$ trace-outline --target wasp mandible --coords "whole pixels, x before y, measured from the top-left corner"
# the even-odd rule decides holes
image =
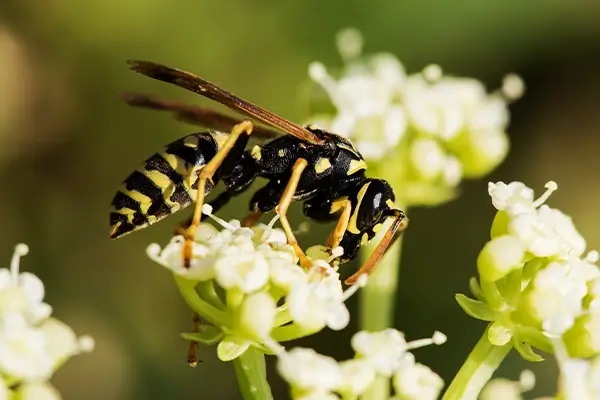
[[[355,146],[344,137],[311,126],[303,127],[243,99],[189,72],[146,61],[129,61],[130,69],[152,78],[179,86],[222,104],[250,119],[238,119],[207,109],[139,94],[126,94],[125,99],[130,105],[174,112],[179,119],[204,126],[210,130],[188,135],[167,145],[163,151],[154,154],[124,180],[112,201],[110,216],[110,238],[117,238],[157,222],[195,202],[193,217],[185,225],[184,263],[189,266],[194,235],[201,219],[205,198],[220,180],[226,188],[211,204],[215,212],[233,197],[245,191],[257,177],[267,178],[268,183],[254,194],[250,203],[250,213],[243,221],[243,226],[251,226],[265,213],[274,211],[278,214],[289,244],[293,246],[303,267],[311,265],[298,243],[286,215],[292,201],[304,201],[303,212],[308,218],[318,221],[338,221],[325,243],[328,248],[343,247],[342,263],[353,259],[362,245],[373,239],[387,218],[394,219],[371,256],[345,283],[353,285],[359,275],[373,270],[395,237],[405,230],[408,220],[403,212],[394,205],[395,196],[392,187],[384,180],[365,177],[367,164]],[[250,135],[269,140],[247,150]],[[250,118],[274,129],[254,125]]]

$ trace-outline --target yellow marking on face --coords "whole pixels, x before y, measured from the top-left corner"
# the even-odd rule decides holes
[[[340,198],[333,201],[330,208],[330,214],[334,214],[343,209],[348,200],[348,196],[345,196]]]
[[[394,209],[395,208],[395,204],[394,203],[391,199],[387,199],[386,201],[386,205],[390,208]]]
[[[278,156],[280,157],[284,157],[286,153],[286,150],[285,149],[282,149],[278,150]]]
[[[367,244],[369,241],[369,235],[366,233],[364,233],[361,238],[361,246]]]
[[[378,233],[381,229],[383,224],[379,223],[375,225],[372,229],[374,233]]]
[[[192,135],[184,138],[184,146],[189,147],[197,150],[199,142],[199,138],[193,135]]]
[[[350,152],[358,158],[361,159],[363,158],[361,156],[357,149],[353,146],[351,146],[341,143],[340,143],[336,146],[339,148],[346,150]]]
[[[367,190],[370,184],[370,182],[361,187],[358,193],[357,198],[357,203],[352,215],[349,221],[347,229],[350,232],[354,234],[359,234],[360,232],[357,227],[357,221],[358,215],[362,201]]]
[[[329,159],[327,158],[320,158],[315,165],[315,170],[317,174],[320,174],[326,171],[330,168],[331,168],[331,163]]]
[[[351,160],[349,166],[347,173],[347,175],[351,175],[361,170],[365,170],[367,169],[367,165],[365,161],[363,160]]]
[[[262,148],[258,145],[256,145],[252,148],[251,153],[251,157],[258,161],[259,160],[261,160],[262,156]]]

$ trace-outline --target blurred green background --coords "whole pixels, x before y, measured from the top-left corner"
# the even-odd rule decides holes
[[[506,72],[521,73],[529,87],[524,98],[511,106],[513,118],[510,130],[513,151],[489,180],[521,180],[541,191],[546,180],[557,180],[560,189],[550,203],[572,215],[591,248],[600,247],[598,200],[600,196],[600,111],[600,2],[582,2],[346,1],[332,1],[74,0],[1,0],[0,7],[0,258],[7,265],[15,242],[26,242],[32,250],[22,265],[45,280],[48,298],[58,317],[97,340],[96,352],[70,360],[53,379],[66,399],[239,399],[232,368],[216,359],[212,349],[200,348],[203,361],[194,371],[185,364],[186,345],[177,335],[190,327],[190,313],[178,295],[169,273],[146,258],[145,249],[150,242],[166,243],[177,218],[118,241],[108,240],[108,205],[118,184],[139,162],[166,143],[197,129],[177,122],[162,114],[130,109],[117,99],[122,90],[140,90],[208,105],[202,98],[128,72],[124,60],[131,58],[148,59],[196,72],[243,96],[297,121],[306,118],[308,106],[300,91],[310,61],[319,60],[330,66],[340,66],[333,38],[338,29],[354,25],[366,36],[366,52],[389,51],[398,55],[412,73],[435,61],[451,74],[477,77],[495,90]],[[494,212],[487,195],[487,181],[466,182],[461,198],[443,207],[411,210],[411,227],[406,238],[396,325],[411,339],[430,336],[437,329],[449,335],[445,346],[418,350],[415,356],[449,381],[482,332],[485,325],[469,318],[456,305],[453,294],[467,291],[468,278],[475,273],[475,257],[486,239]],[[350,355],[349,336],[356,330],[356,321],[342,333],[324,332],[301,343],[341,359]],[[554,393],[556,368],[552,360],[535,366],[539,382],[534,394]],[[514,378],[527,364],[512,355],[502,367],[501,374]],[[225,218],[241,217],[249,196],[243,196],[220,213]],[[286,388],[269,365],[276,399],[287,398]],[[325,239],[325,229],[319,226],[303,239],[306,245]],[[297,204],[293,209],[295,223],[302,221]]]

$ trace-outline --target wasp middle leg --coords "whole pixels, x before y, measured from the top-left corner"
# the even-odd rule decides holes
[[[202,214],[202,207],[204,203],[207,182],[212,182],[212,178],[218,169],[225,160],[230,151],[234,148],[239,138],[243,135],[249,136],[252,133],[253,125],[251,121],[246,120],[234,126],[226,141],[211,160],[201,169],[199,175],[196,202],[191,224],[185,233],[184,256],[184,266],[190,266],[192,255],[192,248],[196,230],[200,223]]]

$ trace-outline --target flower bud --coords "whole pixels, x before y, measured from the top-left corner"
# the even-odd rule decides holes
[[[525,253],[525,249],[521,241],[513,236],[509,235],[504,235],[495,238],[490,241],[484,246],[479,255],[477,261],[478,271],[482,280],[492,282],[502,278],[507,275],[513,270],[523,267]]]

